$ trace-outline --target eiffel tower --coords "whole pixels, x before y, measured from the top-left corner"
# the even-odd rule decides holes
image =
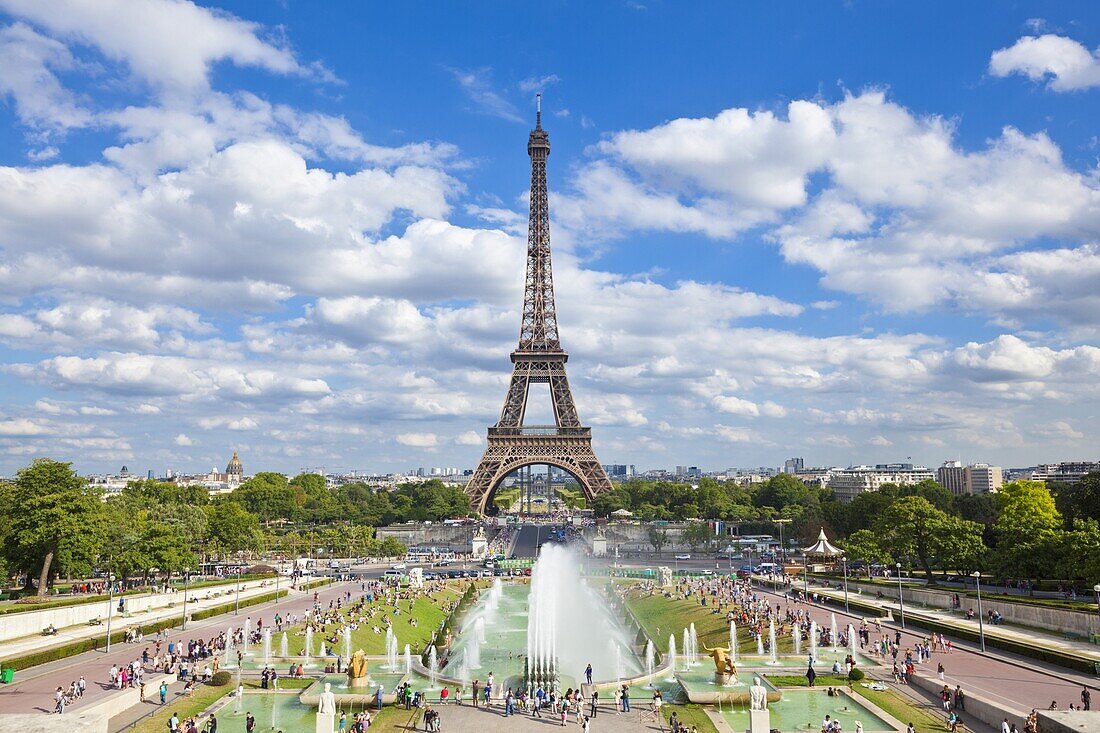
[[[546,168],[550,147],[548,133],[541,127],[541,106],[539,97],[535,127],[529,135],[528,150],[531,161],[530,213],[524,301],[518,347],[512,352],[513,374],[497,426],[488,428],[486,451],[466,489],[473,508],[483,515],[494,489],[513,471],[529,465],[549,465],[565,470],[575,478],[589,501],[598,493],[612,489],[611,483],[593,450],[590,428],[581,425],[565,371],[568,356],[560,344],[553,288]],[[555,424],[544,426],[524,426],[529,386],[533,383],[549,383]]]

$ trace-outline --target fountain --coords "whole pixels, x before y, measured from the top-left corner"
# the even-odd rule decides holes
[[[691,645],[690,648],[689,663],[693,666],[698,665],[698,641],[696,629],[694,623],[691,623],[689,627],[690,631],[689,637]]]
[[[651,678],[654,673],[655,659],[655,650],[651,640],[647,639],[645,647],[645,671],[647,676]],[[649,685],[651,688],[653,684],[651,679]]]
[[[485,620],[483,616],[479,616],[474,623],[474,629],[477,641],[482,644],[486,643]]]
[[[616,685],[621,685],[624,674],[624,668],[622,654],[622,649],[620,645],[612,642],[614,649]]]
[[[307,626],[305,632],[305,643],[303,655],[303,666],[309,666],[312,655],[312,650],[313,632],[312,627]]]
[[[802,634],[800,625],[796,623],[793,627],[792,632],[794,647],[794,652],[796,656],[801,656]]]
[[[385,640],[386,648],[387,664],[391,672],[397,672],[398,643],[395,635],[391,627],[387,627],[386,642]]]
[[[227,629],[224,653],[224,660],[223,667],[230,668],[235,666],[235,660],[232,654],[233,646],[233,629],[231,627]]]
[[[271,662],[272,652],[271,627],[264,629],[263,636],[263,662],[265,666],[269,666]]]
[[[815,660],[817,659],[818,627],[815,621],[811,621],[810,628],[810,657]]]
[[[856,653],[856,633],[852,624],[848,624],[847,628],[848,644],[849,653],[851,654],[854,660]]]
[[[464,664],[471,670],[481,668],[480,654],[481,650],[481,642],[475,632],[466,647],[464,659]]]
[[[242,649],[242,654],[247,656],[249,652],[248,652],[250,636],[250,627],[251,625],[250,618],[246,617],[243,628]]]
[[[328,656],[328,651],[326,643],[323,639],[320,643],[318,656],[323,658]]]
[[[281,636],[280,647],[280,656],[283,658],[287,658],[289,655],[288,642],[288,636],[286,632],[283,632]]]
[[[769,635],[770,657],[770,664],[775,665],[779,664],[778,658],[775,622],[773,618],[770,621]]]
[[[738,644],[735,621],[731,620],[730,625],[730,653],[732,662],[736,663],[737,659],[737,650]]]
[[[350,626],[345,626],[343,630],[344,650],[344,656],[350,661],[352,654],[352,635]]]
[[[240,714],[243,708],[243,700],[244,690],[243,686],[238,684],[236,691],[236,697],[234,705],[234,711],[236,714]]]
[[[838,649],[838,644],[837,623],[835,613],[831,613],[831,645],[834,652]]]
[[[429,647],[428,656],[428,670],[429,674],[430,688],[435,688],[437,683],[438,671],[438,660],[436,647],[433,645]]]
[[[763,656],[764,654],[763,637],[762,632],[756,633],[757,651],[757,656]]]
[[[670,665],[670,671],[674,673],[677,668],[677,651],[675,635],[670,633],[668,644],[668,653]],[[675,676],[668,677],[669,681],[675,681]]]
[[[405,673],[410,674],[412,670],[412,657],[410,645],[406,644],[404,648],[405,668]],[[391,671],[396,671],[396,670],[391,668]],[[395,663],[396,666],[396,660]]]

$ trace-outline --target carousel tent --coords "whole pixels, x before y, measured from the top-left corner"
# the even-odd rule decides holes
[[[825,560],[838,558],[844,554],[844,551],[832,545],[827,538],[823,528],[822,528],[817,539],[816,543],[809,547],[803,549],[803,553],[808,557],[821,558]]]

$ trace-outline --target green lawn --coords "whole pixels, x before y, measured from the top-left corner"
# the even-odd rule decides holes
[[[710,647],[729,645],[729,629],[724,613],[716,614],[711,613],[713,606],[701,607],[697,600],[669,599],[658,593],[651,596],[647,592],[631,591],[626,596],[627,605],[632,610],[650,638],[654,640],[659,650],[666,651],[668,634],[675,634],[677,645],[681,644],[682,630],[691,623],[695,625],[701,653],[703,645]],[[755,653],[757,643],[747,628],[738,627],[738,638],[739,654]],[[793,652],[793,640],[788,636],[782,636],[777,639],[779,653]]]
[[[431,635],[450,614],[445,608],[458,601],[468,584],[474,581],[464,580],[449,581],[446,589],[414,600],[411,611],[407,599],[399,602],[400,614],[393,612],[393,606],[378,600],[369,605],[381,609],[375,617],[368,620],[352,633],[352,650],[361,649],[369,655],[381,655],[386,653],[383,613],[388,614],[399,643],[399,654],[408,643],[416,655],[424,650]],[[299,625],[290,630],[289,652],[293,655],[299,654],[304,645],[304,625]],[[329,625],[325,630],[324,636],[338,633],[336,650],[343,654],[343,642],[338,630],[339,625]],[[315,654],[323,635],[314,633]],[[374,633],[373,626],[380,628],[381,633]]]
[[[184,696],[173,697],[171,692],[167,704],[157,708],[156,712],[140,721],[134,728],[130,729],[130,733],[164,733],[167,729],[167,723],[173,712],[177,714],[181,722],[191,715],[196,715],[200,713],[220,698],[230,693],[233,689],[232,685],[228,685],[217,687],[206,685],[199,685],[191,699]],[[147,698],[154,699],[157,694],[156,690],[147,688]]]
[[[945,717],[941,710],[931,703],[923,702],[918,703],[910,700],[894,690],[876,691],[856,685],[856,692],[904,724],[913,723],[916,733],[942,733],[945,729]],[[965,712],[962,717],[965,721]]]
[[[717,728],[705,711],[704,706],[695,704],[678,705],[674,704],[668,704],[662,707],[662,715],[665,719],[663,724],[667,725],[669,716],[675,711],[679,720],[690,729],[694,725],[699,733],[717,733]]]
[[[805,675],[766,675],[767,680],[777,687],[807,687],[807,680]],[[815,679],[815,687],[831,687],[842,686],[846,687],[848,684],[848,679],[845,675],[823,674],[819,674]]]

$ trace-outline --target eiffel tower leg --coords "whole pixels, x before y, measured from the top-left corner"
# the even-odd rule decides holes
[[[579,429],[577,434],[524,435],[520,434],[490,435],[485,453],[466,489],[472,508],[480,514],[484,514],[492,493],[507,476],[518,469],[532,465],[549,465],[565,470],[576,479],[589,503],[599,493],[611,490],[612,485],[592,448],[590,433],[585,429]]]

